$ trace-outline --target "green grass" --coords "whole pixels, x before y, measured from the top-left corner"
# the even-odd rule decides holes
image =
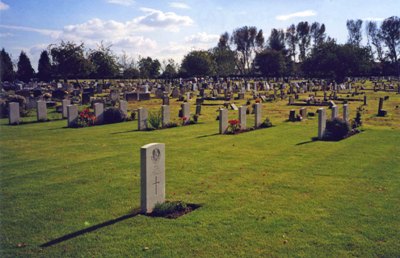
[[[65,120],[42,123],[28,123],[17,126],[8,126],[5,119],[0,120],[0,233],[0,257],[114,256],[119,257],[179,257],[198,256],[202,257],[273,256],[333,257],[354,256],[369,257],[373,256],[400,257],[400,154],[400,112],[394,107],[400,104],[400,96],[392,93],[384,108],[390,112],[387,118],[376,118],[378,96],[389,94],[368,92],[369,102],[363,117],[365,131],[340,142],[311,142],[317,133],[317,117],[298,123],[285,122],[292,107],[287,106],[287,100],[263,104],[263,118],[270,117],[274,127],[236,135],[218,135],[217,106],[203,106],[200,124],[148,132],[137,132],[137,121],[78,129],[67,129]],[[130,214],[140,206],[140,147],[151,142],[166,143],[166,196],[168,200],[202,204],[201,208],[175,220],[138,215],[98,229],[46,248],[39,248],[41,244],[74,232]],[[130,110],[143,106],[157,110],[162,100],[130,104]],[[172,100],[171,116],[177,116],[179,103]],[[352,118],[361,102],[350,104]],[[254,120],[249,114],[248,125],[252,125]],[[229,117],[236,118],[236,114],[231,109]],[[25,243],[25,247],[17,247],[19,243]],[[33,117],[23,121],[34,121]]]

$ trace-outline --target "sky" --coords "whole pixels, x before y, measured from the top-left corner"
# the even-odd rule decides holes
[[[111,46],[112,51],[120,57],[123,53],[136,60],[139,56],[157,58],[161,61],[172,58],[178,62],[191,50],[206,50],[216,46],[220,35],[225,32],[231,33],[234,29],[244,26],[254,26],[263,30],[266,40],[272,28],[283,29],[303,21],[325,23],[327,35],[336,39],[338,43],[345,43],[347,39],[346,21],[352,19],[373,20],[379,23],[393,15],[399,16],[400,6],[399,0],[264,0],[143,0],[0,0],[0,47],[5,49],[12,57],[12,61],[17,61],[21,51],[27,53],[35,70],[41,52],[51,44],[59,44],[62,40],[85,44],[86,49],[96,49],[101,43],[106,46]]]

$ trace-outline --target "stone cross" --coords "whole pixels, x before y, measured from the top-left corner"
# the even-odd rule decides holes
[[[67,112],[68,124],[67,122],[68,127],[72,127],[75,123],[78,118],[78,107],[75,105],[68,105],[67,108]]]
[[[47,119],[47,109],[46,102],[44,101],[37,101],[36,105],[37,107],[37,120],[40,121],[46,121]]]
[[[165,144],[161,143],[151,143],[141,147],[141,209],[142,213],[151,213],[157,203],[165,203]]]
[[[71,105],[71,100],[69,99],[63,99],[62,102],[62,118],[67,118],[67,106],[70,105]]]
[[[10,103],[9,104],[9,124],[12,125],[19,124],[20,122],[20,118],[19,103],[17,102],[12,102]]]
[[[324,135],[326,126],[326,110],[323,108],[319,108],[318,111],[318,139],[322,139]]]
[[[247,106],[240,106],[239,109],[239,114],[240,128],[241,130],[245,130],[247,125],[246,120],[246,116]]]
[[[257,128],[261,125],[262,121],[261,120],[261,109],[262,111],[261,105],[260,103],[256,103],[254,106],[255,116],[255,128]]]
[[[336,105],[334,105],[331,107],[332,111],[331,118],[332,120],[336,118],[337,116],[338,118],[338,106]]]
[[[162,121],[162,127],[165,127],[170,121],[170,106],[168,105],[162,105],[161,109]]]
[[[104,120],[104,104],[102,103],[95,103],[94,106],[94,111],[96,119],[96,124],[103,124]]]
[[[349,120],[349,111],[348,104],[344,104],[343,107],[343,118],[347,123]]]
[[[226,109],[221,108],[219,111],[219,133],[221,134],[225,134],[228,127],[228,110]]]
[[[138,111],[138,130],[140,131],[147,130],[148,126],[148,110],[144,108],[139,108]]]

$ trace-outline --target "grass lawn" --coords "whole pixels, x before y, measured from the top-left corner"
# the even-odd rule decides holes
[[[400,108],[400,95],[368,91],[368,103],[363,114],[364,132],[339,142],[310,141],[317,135],[317,117],[294,123],[285,122],[292,107],[287,106],[287,100],[263,104],[263,118],[270,117],[274,127],[236,135],[218,135],[217,105],[203,106],[199,124],[149,132],[137,132],[137,121],[78,129],[65,128],[67,122],[63,120],[41,123],[27,123],[17,126],[7,126],[8,119],[0,120],[0,257],[42,257],[78,256],[87,257],[111,256],[122,257],[181,257],[196,256],[205,257],[270,256],[339,257],[354,256],[369,257],[373,256],[400,257]],[[202,207],[175,220],[148,217],[143,215],[121,217],[134,213],[140,206],[140,147],[151,142],[166,143],[166,196],[168,200],[179,200],[202,205]],[[383,107],[390,113],[387,118],[376,117],[379,97],[390,95]],[[129,104],[131,110],[141,106],[155,110],[160,106],[161,100]],[[78,231],[76,236],[45,248],[39,245]],[[180,103],[171,99],[171,116],[177,116]],[[351,102],[350,117],[354,118],[356,108],[363,102]],[[229,118],[237,118],[237,111],[229,110]],[[252,115],[248,115],[248,125],[252,125],[254,120]],[[97,228],[83,235],[80,230]],[[25,122],[36,120],[32,118],[24,118]],[[309,107],[309,111],[314,112],[317,107]],[[238,105],[244,105],[244,101],[236,101]],[[195,110],[193,99],[191,113]]]

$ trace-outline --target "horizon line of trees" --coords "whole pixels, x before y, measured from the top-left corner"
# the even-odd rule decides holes
[[[47,49],[42,51],[38,64],[38,73],[35,72],[28,57],[25,52],[21,51],[17,64],[13,64],[10,56],[3,48],[0,52],[0,81],[12,81],[16,79],[26,82],[34,78],[44,81],[64,79],[114,79],[161,78],[170,79],[180,77],[209,76],[262,76],[271,77],[294,76],[305,76],[319,78],[327,78],[341,81],[347,76],[392,75],[400,76],[400,63],[399,59],[400,45],[400,18],[396,16],[391,16],[379,24],[373,21],[367,21],[363,28],[363,20],[347,20],[346,25],[348,32],[348,41],[344,44],[340,44],[326,34],[326,28],[323,23],[302,21],[296,25],[292,24],[285,30],[273,28],[266,41],[262,28],[258,30],[255,26],[245,26],[233,30],[232,35],[227,32],[221,34],[217,46],[208,50],[194,50],[185,55],[180,65],[171,59],[161,61],[148,57],[139,57],[137,63],[124,52],[120,57],[111,52],[111,46],[104,46],[102,41],[97,49],[85,49],[84,43],[64,42],[49,45]],[[367,39],[367,43],[364,47],[362,43],[363,31]]]

